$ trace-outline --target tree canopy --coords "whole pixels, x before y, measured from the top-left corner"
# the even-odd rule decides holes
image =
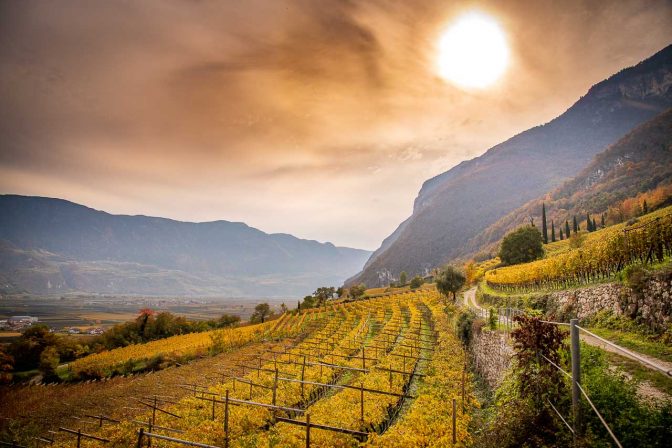
[[[411,280],[410,285],[410,289],[414,290],[415,289],[419,288],[424,282],[423,278],[419,275],[417,275]]]
[[[436,284],[439,292],[447,296],[452,293],[453,298],[455,301],[457,291],[465,284],[466,278],[462,272],[454,266],[448,265],[440,272],[436,278]]]
[[[268,303],[261,303],[256,305],[254,313],[251,316],[250,321],[253,323],[264,323],[267,317],[271,316],[271,311],[270,307]]]
[[[358,285],[354,285],[349,288],[349,292],[351,296],[355,299],[359,298],[363,296],[366,290],[366,287],[363,283]]]
[[[540,258],[544,255],[542,235],[536,227],[530,226],[523,226],[507,234],[502,241],[499,254],[500,258],[504,264],[509,265],[529,262]]]

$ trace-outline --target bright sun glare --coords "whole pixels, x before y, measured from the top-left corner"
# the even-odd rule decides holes
[[[478,12],[469,12],[459,17],[442,35],[439,42],[438,71],[440,76],[446,80],[460,87],[468,89],[481,89],[489,86],[499,79],[507,68],[509,56],[509,50],[505,34],[499,25],[491,16]]]

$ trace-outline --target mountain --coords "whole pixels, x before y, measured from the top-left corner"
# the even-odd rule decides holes
[[[558,186],[581,171],[595,155],[636,127],[672,106],[672,46],[668,46],[650,58],[597,84],[564,113],[547,124],[530,129],[490,149],[481,156],[464,162],[424,183],[415,201],[412,215],[397,228],[372,255],[361,273],[348,280],[348,284],[363,282],[370,286],[383,284],[404,270],[411,274],[420,273],[449,261],[468,252],[468,242],[506,214]]]
[[[496,245],[507,232],[521,225],[521,217],[532,217],[537,224],[541,222],[542,202],[546,207],[550,239],[551,220],[555,221],[557,233],[566,219],[571,223],[573,216],[577,216],[582,228],[587,228],[583,222],[588,212],[599,224],[602,213],[609,223],[620,222],[637,214],[637,210],[628,210],[627,203],[638,207],[647,199],[649,208],[669,205],[672,195],[672,108],[640,126],[596,156],[589,165],[575,177],[550,193],[529,202],[500,219],[468,242],[465,248],[472,254],[485,249],[492,252],[496,249]]]
[[[298,296],[307,294],[319,286],[338,284],[361,268],[371,253],[363,250],[337,247],[332,244],[300,239],[286,234],[268,234],[242,223],[223,221],[199,223],[183,222],[157,217],[113,215],[60,199],[11,195],[0,195],[0,291],[25,291],[39,293],[74,291],[127,294],[249,296]]]

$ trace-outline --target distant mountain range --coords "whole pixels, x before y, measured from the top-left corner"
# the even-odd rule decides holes
[[[626,69],[594,86],[567,111],[547,124],[530,129],[490,149],[482,156],[461,163],[448,171],[425,182],[415,202],[412,215],[395,230],[372,255],[361,273],[348,280],[348,284],[363,282],[370,286],[383,285],[404,271],[410,274],[421,273],[455,259],[469,256],[498,235],[481,235],[498,220],[532,200],[548,193],[576,175],[589,164],[593,157],[643,123],[672,107],[672,45],[635,66]]]
[[[361,269],[371,252],[300,239],[286,234],[268,234],[242,223],[223,221],[193,223],[153,217],[113,215],[60,199],[0,194],[0,292],[63,293],[71,291],[116,294],[224,296],[228,297],[301,296],[312,292],[316,287],[337,285]]]

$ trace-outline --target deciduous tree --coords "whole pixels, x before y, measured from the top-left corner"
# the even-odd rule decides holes
[[[436,278],[436,283],[438,291],[448,297],[451,293],[454,301],[456,299],[456,294],[465,283],[466,279],[462,272],[452,265],[446,265],[441,271]]]
[[[251,323],[264,323],[267,317],[271,315],[270,307],[268,303],[263,303],[256,305],[255,310],[250,319]]]
[[[530,226],[524,226],[507,234],[501,244],[499,256],[503,263],[508,265],[529,262],[542,257],[544,253],[541,235],[537,228]]]

